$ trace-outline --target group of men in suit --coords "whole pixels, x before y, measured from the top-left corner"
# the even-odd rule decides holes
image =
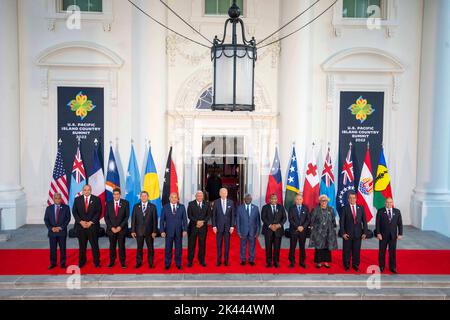
[[[260,215],[258,206],[252,203],[252,195],[246,195],[243,203],[236,208],[234,202],[228,198],[228,190],[222,187],[219,193],[220,197],[211,203],[206,202],[202,191],[197,192],[193,201],[189,202],[187,212],[184,205],[180,203],[177,193],[170,194],[169,201],[161,210],[159,230],[156,206],[149,202],[147,191],[140,192],[140,200],[131,210],[131,235],[137,242],[136,269],[142,266],[144,241],[147,247],[147,258],[149,269],[154,267],[154,240],[160,231],[161,237],[165,239],[165,270],[169,269],[172,263],[173,253],[176,267],[182,270],[182,238],[188,236],[188,267],[192,267],[197,246],[200,266],[206,267],[206,241],[208,230],[208,221],[211,220],[212,229],[216,237],[217,266],[229,264],[230,237],[235,228],[240,239],[240,255],[241,265],[255,265],[255,246],[260,233],[264,234],[267,267],[279,268],[281,241],[284,234],[284,223],[289,220],[290,241],[289,260],[291,268],[295,266],[295,252],[298,244],[299,248],[299,265],[305,269],[306,252],[305,248],[310,220],[310,213],[307,207],[303,205],[303,198],[301,194],[296,195],[294,202],[287,215],[285,208],[279,204],[276,194],[270,195],[270,202],[262,207]],[[79,267],[86,265],[86,250],[88,241],[92,249],[93,262],[96,268],[101,267],[98,239],[102,206],[99,198],[91,194],[91,187],[87,184],[83,188],[83,194],[75,199],[72,211],[75,222],[74,230],[79,241]],[[343,208],[340,218],[340,234],[343,240],[343,261],[345,270],[349,270],[351,264],[354,270],[359,271],[361,243],[368,233],[366,217],[363,207],[356,204],[356,193],[350,192],[348,198],[348,205]],[[110,250],[109,269],[115,265],[117,246],[119,249],[119,260],[122,268],[126,268],[126,249],[125,245],[130,217],[130,207],[128,201],[122,199],[120,189],[116,187],[113,191],[113,200],[106,203],[105,212],[106,233],[109,238]],[[396,241],[402,238],[403,228],[400,210],[393,208],[393,199],[387,198],[386,207],[377,211],[375,235],[379,241],[379,265],[382,272],[385,267],[385,255],[389,247],[389,269],[396,274]],[[47,227],[50,246],[50,269],[56,267],[58,244],[60,249],[60,267],[66,268],[66,248],[67,228],[70,221],[70,207],[61,203],[61,195],[55,192],[53,205],[47,207],[44,220]]]

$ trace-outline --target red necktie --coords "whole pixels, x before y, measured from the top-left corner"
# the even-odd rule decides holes
[[[88,210],[88,205],[89,207],[88,199],[89,198],[85,197],[85,211],[87,214]]]
[[[355,208],[352,204],[351,208],[352,206],[352,212],[354,220],[354,224],[358,223],[357,222],[356,217],[356,213]]]
[[[56,220],[55,218],[56,225],[58,223],[60,211],[60,206],[57,206],[56,211]]]
[[[116,201],[115,208],[115,212],[117,218],[118,215],[119,207],[117,202]]]

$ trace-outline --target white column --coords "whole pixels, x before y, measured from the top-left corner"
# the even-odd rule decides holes
[[[1,0],[0,5],[0,68],[1,72],[0,91],[1,100],[0,107],[0,148],[1,152],[0,163],[0,207],[2,211],[1,217],[2,221],[1,226],[3,230],[10,230],[18,228],[25,223],[26,215],[25,195],[21,186],[20,167],[21,160],[20,153],[20,117],[19,68],[18,31],[18,6],[16,0]]]
[[[450,105],[445,102],[450,89],[450,0],[426,0],[424,4],[424,13],[422,43],[422,53],[420,86],[419,137],[418,153],[417,182],[412,201],[413,224],[425,230],[435,230],[450,237],[450,183],[449,179],[450,171]]]
[[[135,147],[139,165],[141,166],[146,153],[144,148],[145,138],[152,141],[152,151],[161,183],[164,175],[163,170],[168,152],[166,132],[167,118],[167,83],[166,30],[151,20],[142,13],[133,7],[132,12],[132,101],[132,137],[135,141]],[[139,0],[134,2],[151,15],[163,23],[167,25],[167,11],[158,0]]]

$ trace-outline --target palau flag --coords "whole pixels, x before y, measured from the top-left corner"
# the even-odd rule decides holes
[[[110,150],[109,158],[107,166],[106,187],[106,201],[110,201],[113,200],[113,190],[116,188],[120,188],[120,178],[115,158],[112,146],[111,145]]]
[[[143,185],[143,190],[148,192],[149,196],[149,201],[156,206],[158,218],[159,218],[161,212],[162,206],[160,195],[159,181],[157,172],[155,164],[152,156],[151,147],[149,149],[147,161],[144,178]]]
[[[328,205],[336,210],[336,203],[335,182],[335,178],[333,173],[333,169],[332,162],[330,154],[330,147],[328,150],[323,169],[322,174],[320,188],[320,195],[326,195],[330,200]]]
[[[293,147],[288,170],[287,177],[287,182],[285,194],[285,198],[284,205],[287,211],[294,205],[295,200],[295,196],[299,193],[299,187],[298,168],[295,147]]]
[[[126,179],[126,192],[125,199],[129,202],[130,208],[130,219],[132,214],[132,209],[136,203],[140,201],[139,199],[140,195],[141,188],[140,175],[138,166],[135,154],[133,144],[131,147],[131,152],[128,167]]]
[[[270,203],[270,197],[272,194],[276,194],[278,198],[278,204],[282,205],[283,203],[282,190],[282,178],[278,153],[278,149],[275,150],[275,155],[272,167],[269,176],[266,193],[266,203]]]
[[[384,150],[382,148],[376,175],[374,191],[374,208],[379,209],[385,207],[385,201],[388,197],[392,198],[392,193],[390,177],[387,166],[384,154]]]
[[[80,147],[78,146],[75,156],[73,164],[73,168],[71,176],[70,190],[69,195],[69,207],[72,209],[75,198],[82,194],[82,190],[86,183],[86,174],[82,160],[81,156]]]

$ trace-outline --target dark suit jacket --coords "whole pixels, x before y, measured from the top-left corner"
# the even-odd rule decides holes
[[[226,213],[223,212],[222,208],[221,197],[213,202],[212,215],[212,226],[217,228],[218,232],[222,232],[226,231],[228,232],[231,227],[234,227],[235,223],[235,208],[234,203],[231,199],[227,199],[227,204]]]
[[[204,201],[203,200],[201,210],[198,205],[196,200],[192,200],[194,201],[189,202],[188,206],[187,213],[189,220],[189,224],[188,228],[189,232],[190,232],[196,228],[196,225],[197,221],[205,221],[204,228],[207,228],[207,224],[209,220],[210,216],[210,208],[209,203],[208,203]]]
[[[102,211],[102,207],[100,199],[96,196],[92,195],[90,196],[90,200],[87,213],[85,212],[85,208],[84,195],[82,195],[76,198],[75,198],[72,211],[72,214],[75,220],[75,224],[74,228],[76,232],[83,229],[79,222],[84,221],[88,222],[92,221],[93,223],[92,228],[98,232],[100,225],[99,221],[101,216]]]
[[[275,234],[276,237],[282,237],[284,234],[284,227],[283,227],[287,219],[287,216],[284,207],[278,204],[277,203],[275,215],[273,214],[272,213],[272,209],[270,204],[267,204],[263,206],[261,214],[263,223],[263,227],[262,231],[264,235],[265,233],[271,231],[268,226],[271,224],[280,224],[281,228],[278,229]]]
[[[251,212],[250,217],[246,209],[246,205],[242,204],[237,208],[236,213],[236,221],[237,231],[240,236],[245,237],[249,236],[254,237],[260,233],[261,227],[261,222],[259,208],[255,205],[251,203]]]
[[[399,209],[394,208],[392,209],[393,217],[390,223],[386,207],[378,210],[376,217],[376,224],[375,235],[381,234],[384,240],[392,239],[396,239],[398,235],[403,235],[403,227],[401,213]]]
[[[130,213],[129,202],[123,199],[119,199],[119,206],[118,215],[116,218],[115,208],[115,204],[114,200],[109,201],[106,203],[105,214],[104,219],[107,226],[106,232],[109,236],[113,234],[111,230],[112,226],[115,228],[120,226],[122,230],[120,232],[121,234],[127,232],[128,225],[128,221]]]
[[[306,206],[302,205],[300,211],[300,216],[297,207],[298,206],[294,204],[289,210],[288,217],[290,225],[290,231],[291,235],[305,235],[306,237],[307,228],[309,227],[310,221],[310,217],[308,208]],[[304,231],[300,233],[297,229],[301,226],[304,228]]]
[[[157,210],[155,205],[147,201],[147,208],[146,206],[145,217],[142,208],[142,203],[138,201],[134,206],[132,213],[131,226],[131,232],[136,234],[138,236],[148,236],[153,233],[157,233]]]
[[[339,230],[340,237],[347,233],[351,239],[356,239],[361,238],[362,234],[367,234],[368,230],[366,216],[365,211],[363,206],[356,205],[356,219],[357,223],[355,225],[352,211],[351,207],[348,203],[342,210],[340,219],[339,224],[340,222],[340,232]]]
[[[181,236],[182,232],[187,232],[187,219],[186,210],[183,204],[177,204],[176,214],[173,214],[172,209],[172,204],[169,203],[163,206],[160,219],[160,229],[161,233],[166,233],[166,237],[173,237],[177,234]]]
[[[60,204],[60,210],[57,224],[55,220],[56,219],[55,214],[55,206],[54,204],[47,207],[45,211],[44,221],[46,226],[48,230],[48,237],[67,237],[67,227],[70,222],[71,217],[70,212],[70,207],[64,204]],[[52,231],[52,227],[60,227],[62,230],[56,233]]]

